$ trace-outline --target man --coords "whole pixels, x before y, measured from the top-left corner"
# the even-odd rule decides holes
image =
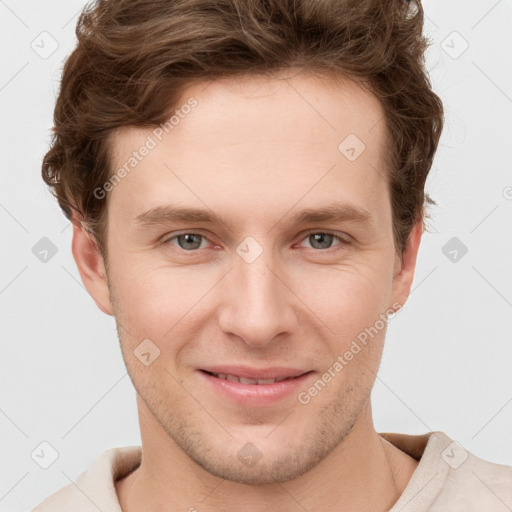
[[[308,1],[116,1],[92,3],[78,19],[78,45],[66,63],[55,111],[55,138],[43,164],[43,176],[74,225],[72,251],[84,284],[100,309],[116,319],[123,357],[137,394],[142,447],[115,448],[104,452],[78,480],[45,500],[35,511],[239,511],[294,510],[349,511],[505,510],[512,505],[512,468],[487,462],[469,453],[442,431],[417,436],[377,433],[373,426],[370,395],[380,363],[387,323],[404,306],[410,290],[426,215],[424,186],[442,130],[443,106],[432,90],[423,66],[422,7],[404,2]]]

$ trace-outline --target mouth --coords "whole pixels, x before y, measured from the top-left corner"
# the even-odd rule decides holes
[[[200,370],[216,378],[227,380],[233,382],[238,382],[243,384],[258,385],[264,385],[273,384],[276,382],[281,382],[287,380],[294,379],[297,377],[290,376],[286,377],[264,378],[259,379],[244,377],[237,375],[222,373],[211,372],[204,370]]]
[[[197,372],[205,384],[208,393],[213,392],[216,400],[220,399],[224,401],[226,399],[240,406],[247,407],[263,407],[279,403],[286,399],[290,399],[298,394],[301,388],[306,385],[316,372],[312,370],[303,370],[284,368],[253,369],[248,367],[239,367],[228,367],[202,368]]]

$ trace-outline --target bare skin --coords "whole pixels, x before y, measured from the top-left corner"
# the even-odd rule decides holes
[[[402,494],[419,462],[395,447],[386,440],[378,436],[380,443],[372,436],[371,441],[375,442],[374,447],[367,446],[371,463],[373,474],[362,473],[356,478],[331,463],[327,465],[323,462],[308,474],[278,487],[263,500],[260,491],[241,485],[238,506],[241,510],[258,511],[270,506],[277,510],[301,511],[305,510],[361,510],[384,511],[389,510]],[[194,507],[198,510],[223,510],[223,505],[229,503],[232,486],[229,491],[225,491],[227,482],[220,479],[213,480],[206,486],[203,477],[190,479],[190,474],[185,478],[177,472],[172,477],[173,485],[164,485],[164,478],[158,479],[160,486],[175,489],[191,488],[187,498],[190,508]],[[141,470],[137,469],[124,478],[116,481],[115,487],[123,512],[129,512],[146,509],[149,503],[153,503],[154,495],[146,490],[155,487],[153,482],[145,482]],[[355,484],[359,480],[357,491],[364,497],[359,508],[353,509],[344,490],[349,487],[353,494],[356,490],[348,486]],[[169,496],[167,501],[160,502],[158,506],[171,510],[186,510],[173,496]],[[330,498],[315,506],[314,500],[308,498],[311,489],[316,489]],[[344,442],[348,444],[346,437]]]
[[[421,222],[414,227],[404,254],[397,253],[393,240],[391,203],[383,163],[385,125],[379,100],[350,82],[333,83],[302,73],[276,80],[253,77],[244,81],[224,80],[192,85],[184,92],[182,105],[192,96],[198,103],[108,194],[108,268],[89,236],[78,224],[74,226],[73,253],[83,281],[99,308],[116,319],[123,357],[137,393],[143,455],[140,467],[115,485],[123,511],[197,510],[262,512],[267,510],[388,511],[402,493],[419,463],[380,437],[373,427],[370,396],[380,362],[386,329],[384,324],[318,393],[308,392],[366,327],[374,326],[383,313],[400,310],[409,295],[422,233]],[[258,405],[236,403],[207,382],[201,370],[211,364],[243,365],[259,369],[276,366],[311,371],[298,390],[275,403]],[[195,207],[221,215],[225,223],[176,220],[137,225],[136,218],[148,209],[164,205]],[[368,212],[368,219],[359,222],[352,218],[293,224],[293,215],[304,209],[318,209],[340,202]],[[114,166],[119,169],[155,133],[149,128],[121,129],[114,137]],[[352,133],[366,146],[353,162],[341,153],[337,145]],[[142,364],[134,352],[146,338],[161,352],[149,365]],[[236,252],[247,236],[255,240],[262,253],[249,263]],[[237,454],[249,442],[261,456],[254,465],[244,464]],[[307,403],[298,399],[298,391],[309,396]],[[321,241],[312,235],[333,232]],[[195,240],[181,236],[185,232],[195,235]]]

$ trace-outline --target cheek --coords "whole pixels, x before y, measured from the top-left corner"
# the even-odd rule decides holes
[[[148,261],[125,254],[116,258],[112,265],[112,283],[116,293],[116,317],[125,327],[132,346],[147,338],[152,339],[162,347],[170,343],[174,344],[191,337],[191,330],[200,328],[201,321],[211,316],[216,303],[216,294],[230,293],[221,279],[225,271],[216,267],[173,267],[160,263],[148,266]],[[282,307],[294,307],[300,316],[298,329],[308,331],[308,326],[321,328],[322,323],[327,326],[326,335],[342,348],[364,329],[372,325],[387,308],[387,300],[390,292],[383,254],[378,258],[363,257],[360,261],[336,267],[315,266],[292,269],[283,279],[293,292],[289,298],[290,304],[283,303]]]
[[[364,269],[355,267],[339,269],[331,269],[315,275],[309,275],[307,279],[303,279],[297,295],[302,298],[310,310],[314,312],[330,329],[331,335],[340,341],[350,339],[358,334],[361,330],[374,324],[381,314],[386,312],[391,289],[383,269],[366,266]]]
[[[146,338],[153,340],[161,347],[187,338],[187,330],[192,326],[187,320],[201,309],[202,300],[218,279],[216,275],[209,278],[198,278],[197,274],[183,268],[170,268],[166,266],[153,266],[149,268],[145,265],[129,264],[125,261],[117,267],[112,279],[116,302],[116,317],[125,327],[124,339],[132,345],[136,345]]]
[[[387,297],[390,293],[389,286],[385,277],[385,269],[369,265],[364,268],[353,268],[329,272],[330,277],[322,287],[317,280],[311,280],[307,304],[321,319],[324,324],[328,326],[322,347],[321,361],[330,375],[335,375],[335,384],[330,387],[332,393],[354,391],[352,396],[357,397],[372,385],[379,366],[387,324],[381,317],[387,310]]]

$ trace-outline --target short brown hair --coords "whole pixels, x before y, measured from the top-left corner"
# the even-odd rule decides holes
[[[59,94],[56,102],[51,147],[43,159],[42,175],[69,220],[74,209],[80,214],[105,258],[108,200],[98,199],[93,192],[108,180],[112,172],[110,136],[119,128],[125,126],[155,127],[167,120],[186,87],[197,81],[254,74],[271,75],[293,68],[351,78],[370,90],[383,106],[387,141],[384,169],[388,180],[393,214],[393,231],[396,251],[403,252],[414,224],[421,219],[425,230],[426,203],[436,204],[424,190],[444,123],[442,102],[432,90],[425,64],[425,51],[431,42],[423,34],[423,9],[419,1],[393,0],[98,0],[86,4],[76,25],[77,45],[65,62]]]

